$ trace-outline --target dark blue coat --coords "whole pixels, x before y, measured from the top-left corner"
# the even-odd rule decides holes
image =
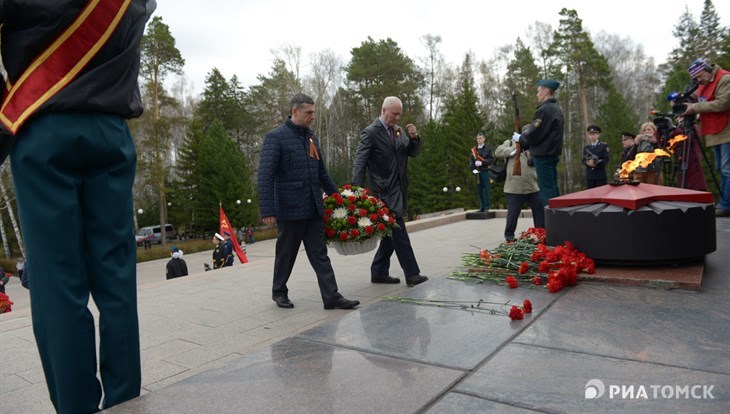
[[[610,160],[608,144],[600,141],[598,141],[594,147],[590,144],[584,146],[584,149],[582,163],[585,167],[586,180],[603,180],[607,179],[606,167]],[[586,162],[594,156],[598,158],[595,167],[589,167]]]
[[[327,170],[318,143],[318,139],[311,129],[296,126],[289,116],[285,123],[269,132],[265,137],[260,159],[258,178],[259,192],[259,206],[262,217],[274,217],[281,221],[295,221],[311,219],[315,214],[321,217],[325,216],[321,193],[332,194],[338,190]],[[310,137],[320,158],[310,155]]]

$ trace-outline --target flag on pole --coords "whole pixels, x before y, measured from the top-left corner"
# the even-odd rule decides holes
[[[220,216],[219,221],[219,230],[220,234],[225,235],[226,232],[231,236],[231,240],[233,245],[233,249],[239,259],[241,263],[247,263],[248,261],[246,254],[243,251],[238,241],[234,231],[221,205],[219,205],[219,212]]]

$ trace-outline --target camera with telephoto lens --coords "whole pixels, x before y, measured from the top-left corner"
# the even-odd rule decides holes
[[[667,101],[675,103],[671,107],[671,112],[674,116],[683,114],[687,109],[687,103],[696,101],[692,95],[697,89],[700,83],[694,78],[691,83],[687,87],[685,91],[681,93],[677,92],[672,92],[666,97]]]

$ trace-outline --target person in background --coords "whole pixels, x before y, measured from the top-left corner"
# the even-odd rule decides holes
[[[6,286],[9,281],[10,275],[6,273],[2,267],[0,265],[0,292],[5,293],[6,291]]]
[[[595,125],[588,125],[587,130],[588,144],[584,145],[582,162],[585,167],[586,180],[588,189],[598,187],[607,184],[607,178],[606,167],[610,161],[610,157],[608,144],[600,141],[601,128]]]
[[[224,251],[224,247],[222,243],[226,240],[219,233],[215,233],[215,234],[212,240],[214,245],[214,249],[212,255],[213,265],[213,269],[218,269],[224,267],[226,258]]]
[[[470,159],[470,167],[476,178],[476,187],[480,205],[480,212],[489,211],[491,200],[490,188],[491,189],[489,174],[489,168],[494,161],[492,151],[485,143],[485,138],[484,133],[480,131],[476,136],[477,145],[471,148]]]
[[[141,372],[137,301],[136,250],[132,189],[136,170],[136,148],[126,120],[141,116],[143,109],[139,87],[140,47],[146,23],[156,6],[155,0],[110,0],[94,2],[75,0],[42,1],[0,0],[0,36],[6,77],[0,84],[1,111],[0,162],[10,150],[12,174],[25,248],[29,278],[32,325],[52,404],[58,413],[92,413],[140,396]],[[98,311],[99,339],[97,347],[94,313],[89,309],[90,295]]]
[[[635,137],[636,145],[636,154],[653,152],[657,147],[658,138],[657,127],[650,121],[642,123],[639,134]],[[662,157],[656,157],[652,163],[646,167],[637,167],[633,173],[635,178],[642,183],[655,184],[659,184],[661,180],[661,173]]]
[[[702,59],[698,59],[692,63],[688,69],[690,77],[698,82],[699,86],[695,94],[698,98],[699,102],[687,104],[687,108],[684,115],[699,114],[702,135],[705,139],[706,146],[713,148],[716,168],[720,175],[721,197],[715,212],[716,217],[730,217],[730,72],[717,65]]]
[[[290,102],[290,114],[283,124],[266,134],[261,153],[258,178],[260,211],[264,222],[269,226],[276,224],[278,230],[276,245],[272,290],[272,299],[280,308],[293,308],[294,304],[289,300],[287,284],[301,246],[303,242],[309,262],[316,274],[324,309],[351,309],[359,305],[359,301],[346,299],[339,293],[334,271],[328,256],[324,227],[324,215],[323,190],[328,194],[337,193],[338,189],[330,176],[318,145],[318,139],[310,127],[315,118],[315,103],[311,97],[301,93],[295,95]]]
[[[188,276],[188,271],[186,263],[183,258],[183,251],[179,249],[175,246],[171,246],[170,250],[172,258],[167,262],[166,269],[166,278],[167,280],[184,276]]]
[[[621,134],[622,149],[621,158],[621,165],[619,165],[619,169],[624,162],[634,160],[637,150],[635,141],[636,135],[632,133],[624,130]]]
[[[522,150],[530,150],[535,167],[543,206],[547,206],[549,199],[560,195],[557,177],[557,166],[562,152],[564,136],[564,118],[563,113],[554,96],[560,84],[557,80],[543,79],[537,82],[537,97],[539,104],[533,119],[529,127],[522,135],[515,133],[512,140],[520,142]]]
[[[381,115],[369,126],[362,131],[353,166],[353,185],[364,187],[366,174],[372,194],[384,201],[398,224],[391,236],[382,238],[379,246],[371,265],[371,283],[400,283],[400,279],[389,275],[391,255],[395,252],[405,277],[407,286],[411,287],[429,280],[426,276],[421,275],[405,225],[404,219],[407,209],[408,174],[407,169],[408,158],[417,156],[420,151],[421,142],[416,126],[408,123],[405,131],[397,124],[404,108],[399,98],[393,96],[385,98],[381,108]]]
[[[530,159],[531,155],[529,150],[521,151],[519,162],[521,166],[521,175],[517,176],[513,175],[513,170],[516,159],[516,145],[512,139],[508,139],[495,149],[495,157],[509,159],[506,166],[507,174],[504,186],[504,193],[507,199],[507,215],[504,235],[506,242],[515,241],[515,232],[522,207],[526,202],[532,212],[534,228],[545,228],[545,220],[544,207],[541,201],[535,168]]]
[[[224,240],[222,244],[222,247],[224,259],[224,263],[222,267],[229,267],[233,266],[234,261],[234,257],[233,250],[234,250],[233,243],[231,240],[231,233],[228,231],[224,231]]]

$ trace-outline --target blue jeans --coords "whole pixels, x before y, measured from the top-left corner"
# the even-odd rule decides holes
[[[719,145],[713,146],[716,167],[721,176],[720,185],[722,194],[719,205],[719,208],[724,209],[730,209],[730,143],[724,143]]]
[[[547,206],[549,199],[560,195],[557,179],[557,164],[560,158],[559,156],[553,156],[541,157],[533,156],[533,159],[536,171],[541,201],[543,206]]]

